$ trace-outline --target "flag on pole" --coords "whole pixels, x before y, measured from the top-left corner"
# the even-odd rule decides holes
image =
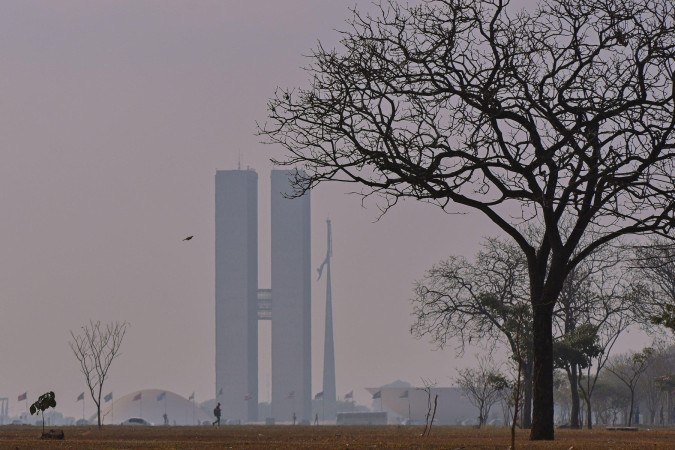
[[[372,399],[377,399],[381,398],[381,391],[377,391],[377,392],[373,394]]]
[[[27,399],[27,392],[23,392],[25,393],[19,395],[18,397],[18,401],[23,401]]]
[[[353,399],[353,390],[351,391],[346,394],[345,394],[344,398],[347,399]]]
[[[190,401],[194,400],[195,396],[195,395],[194,391],[189,397],[188,400],[192,400]]]
[[[82,394],[79,394],[76,400],[77,401],[84,400],[84,392],[80,393]]]
[[[248,401],[252,399],[252,395],[249,393],[250,394],[246,394],[244,397],[244,400]]]
[[[156,400],[159,401],[163,400],[166,396],[166,392],[164,391],[162,392],[157,396]]]
[[[111,399],[112,401],[113,395],[111,391],[110,393],[105,396],[104,399],[105,402],[109,402]]]
[[[323,397],[323,393],[324,395],[323,391],[321,391],[316,394],[314,398],[317,399],[322,399]]]
[[[140,392],[133,397],[133,401],[141,400],[142,396],[142,393]]]
[[[409,394],[408,390],[405,390],[400,396],[400,398],[408,398]]]
[[[294,399],[295,397],[295,391],[290,391],[287,396],[287,399]]]

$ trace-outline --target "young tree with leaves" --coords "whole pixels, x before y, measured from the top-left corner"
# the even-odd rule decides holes
[[[31,415],[41,413],[42,417],[42,431],[44,434],[44,411],[50,408],[55,408],[56,404],[54,391],[50,391],[40,396],[37,401],[32,404],[29,409]]]
[[[663,341],[658,341],[653,343],[651,347],[653,351],[649,356],[650,360],[643,375],[638,383],[637,390],[640,394],[639,396],[645,408],[647,419],[646,423],[653,425],[658,423],[657,418],[661,409],[666,405],[663,386],[660,382],[660,377],[674,372],[675,368],[671,365],[673,356],[671,347],[670,351]]]
[[[554,342],[554,354],[555,366],[562,369],[566,372],[569,381],[571,405],[570,414],[570,428],[576,429],[581,428],[580,415],[580,402],[579,387],[581,375],[581,370],[590,366],[591,359],[599,354],[601,350],[597,344],[597,327],[587,323],[579,326],[573,330],[569,331],[563,338]]]
[[[90,321],[88,325],[81,327],[81,334],[70,333],[73,340],[69,341],[69,345],[80,364],[80,368],[85,378],[86,383],[97,410],[97,427],[102,428],[101,415],[101,402],[104,382],[107,378],[113,360],[119,356],[121,345],[129,324],[125,322],[115,322],[103,324],[99,321]]]
[[[427,0],[412,5],[383,0],[378,15],[363,15],[356,11],[336,50],[319,45],[310,58],[311,85],[303,89],[281,89],[269,103],[269,121],[259,129],[269,143],[284,146],[287,155],[274,159],[275,164],[299,167],[294,182],[298,195],[325,181],[359,183],[363,196],[377,196],[384,211],[406,197],[437,204],[444,209],[467,208],[481,212],[516,243],[527,261],[533,323],[534,379],[532,440],[553,439],[553,313],[566,276],[598,247],[626,235],[657,234],[670,237],[675,220],[675,6],[671,0],[627,0],[615,3],[584,0],[544,0],[526,12],[508,8],[509,0]],[[545,232],[534,238],[523,233],[519,226],[530,220],[542,226]]]
[[[415,286],[415,296],[412,300],[414,321],[410,331],[417,337],[428,337],[442,349],[450,341],[459,343],[459,353],[463,354],[466,344],[482,345],[491,350],[498,344],[506,344],[518,366],[516,371],[521,373],[523,378],[522,427],[529,428],[531,423],[532,379],[532,340],[531,311],[528,299],[527,266],[518,248],[497,239],[487,239],[473,262],[461,257],[452,257],[433,266]]]

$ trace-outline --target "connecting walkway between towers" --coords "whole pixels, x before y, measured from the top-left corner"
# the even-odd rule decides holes
[[[271,289],[258,289],[257,296],[257,314],[258,320],[271,320],[272,316],[272,293]]]

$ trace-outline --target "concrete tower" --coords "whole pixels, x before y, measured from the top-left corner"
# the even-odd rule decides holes
[[[332,252],[332,232],[331,221],[327,219],[327,250],[326,257],[322,264],[318,269],[320,278],[325,267],[326,273],[326,298],[324,352],[323,377],[323,398],[322,396],[324,418],[330,420],[334,419],[336,415],[336,389],[334,348],[333,329],[332,306],[331,264]]]
[[[216,399],[221,403],[223,419],[238,419],[244,421],[256,421],[258,404],[258,334],[257,319],[258,260],[257,174],[251,170],[216,171],[215,211],[216,215],[215,236],[216,382]]]
[[[271,239],[272,339],[272,416],[278,421],[291,421],[295,413],[298,421],[311,421],[311,306],[310,197],[309,193],[297,198],[287,198],[283,195],[292,193],[290,181],[294,171],[280,170],[273,170],[271,176]]]

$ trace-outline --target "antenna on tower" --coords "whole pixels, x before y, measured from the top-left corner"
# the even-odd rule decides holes
[[[327,224],[327,257],[329,258],[333,256],[332,245],[332,230],[331,221],[332,220],[328,219],[326,220]]]

